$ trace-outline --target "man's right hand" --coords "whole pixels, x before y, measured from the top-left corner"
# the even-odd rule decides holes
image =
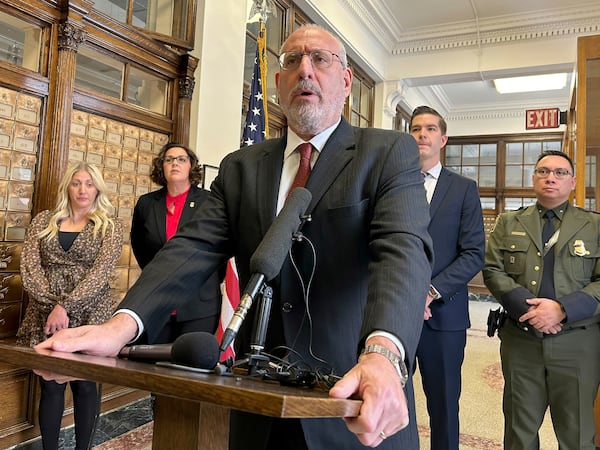
[[[48,339],[34,347],[37,351],[43,349],[70,353],[79,352],[92,355],[103,356],[117,356],[120,350],[137,335],[137,324],[133,318],[126,314],[121,313],[114,316],[108,321],[101,325],[89,325],[61,330]]]

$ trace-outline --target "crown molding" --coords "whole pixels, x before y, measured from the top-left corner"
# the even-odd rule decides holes
[[[356,0],[339,0],[344,6],[349,11],[355,16],[384,48],[391,52],[398,41],[399,37],[396,30],[400,29],[400,25],[394,20],[391,12],[381,0],[368,0],[364,1]],[[376,7],[372,4],[376,2]]]
[[[600,4],[577,8],[555,8],[527,14],[510,15],[446,24],[406,31],[388,8],[385,0],[336,0],[339,6],[355,17],[374,38],[378,42],[393,55],[404,55],[496,45],[525,41],[600,33]],[[304,0],[299,2],[308,5],[315,11],[320,11],[316,0]]]
[[[426,53],[430,52],[497,45],[504,45],[521,41],[541,40],[569,36],[577,36],[598,33],[600,29],[600,7],[597,15],[571,19],[534,24],[525,19],[509,21],[503,20],[495,20],[494,23],[481,24],[479,32],[469,25],[444,27],[443,36],[439,30],[429,32],[425,30],[404,34],[402,39],[392,51],[392,55],[400,55]],[[538,16],[538,20],[544,20],[545,16]]]

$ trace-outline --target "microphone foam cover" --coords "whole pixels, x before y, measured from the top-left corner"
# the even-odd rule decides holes
[[[220,354],[218,344],[216,338],[213,334],[205,332],[192,332],[181,335],[174,341],[171,352],[172,361],[176,364],[203,369],[213,369],[218,362]]]
[[[298,229],[301,223],[301,218],[305,213],[312,198],[311,192],[305,188],[299,187],[293,190],[289,195],[283,208],[275,219],[252,256],[249,264],[250,272],[264,274],[266,281],[270,281],[277,276],[292,245],[292,239],[293,235]]]

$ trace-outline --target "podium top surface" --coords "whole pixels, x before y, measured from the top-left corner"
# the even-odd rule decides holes
[[[13,366],[32,369],[41,375],[52,374],[60,381],[70,378],[91,380],[139,389],[182,399],[203,402],[207,402],[237,410],[275,417],[290,418],[325,417],[356,417],[363,401],[357,400],[330,398],[325,390],[318,388],[307,388],[282,386],[277,383],[249,377],[233,376],[222,376],[192,372],[145,363],[115,358],[49,351],[38,353],[34,349],[0,343],[0,362]]]

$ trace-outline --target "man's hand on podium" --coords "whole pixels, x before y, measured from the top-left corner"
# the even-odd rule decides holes
[[[77,352],[99,356],[117,356],[120,350],[137,335],[137,324],[131,316],[122,313],[114,316],[102,325],[88,325],[74,328],[64,329],[56,333],[48,339],[34,347],[36,351],[40,352],[44,350],[49,350],[72,353]]]
[[[344,418],[348,429],[355,434],[363,445],[373,447],[377,446],[385,439],[407,426],[409,422],[409,417],[407,401],[400,378],[395,368],[384,356],[374,353],[362,354],[358,362],[329,392],[329,396],[337,398],[361,398],[363,402],[358,417]],[[382,343],[387,341],[386,347],[391,348],[388,339],[376,338],[382,340],[382,342],[369,341],[369,343]]]

